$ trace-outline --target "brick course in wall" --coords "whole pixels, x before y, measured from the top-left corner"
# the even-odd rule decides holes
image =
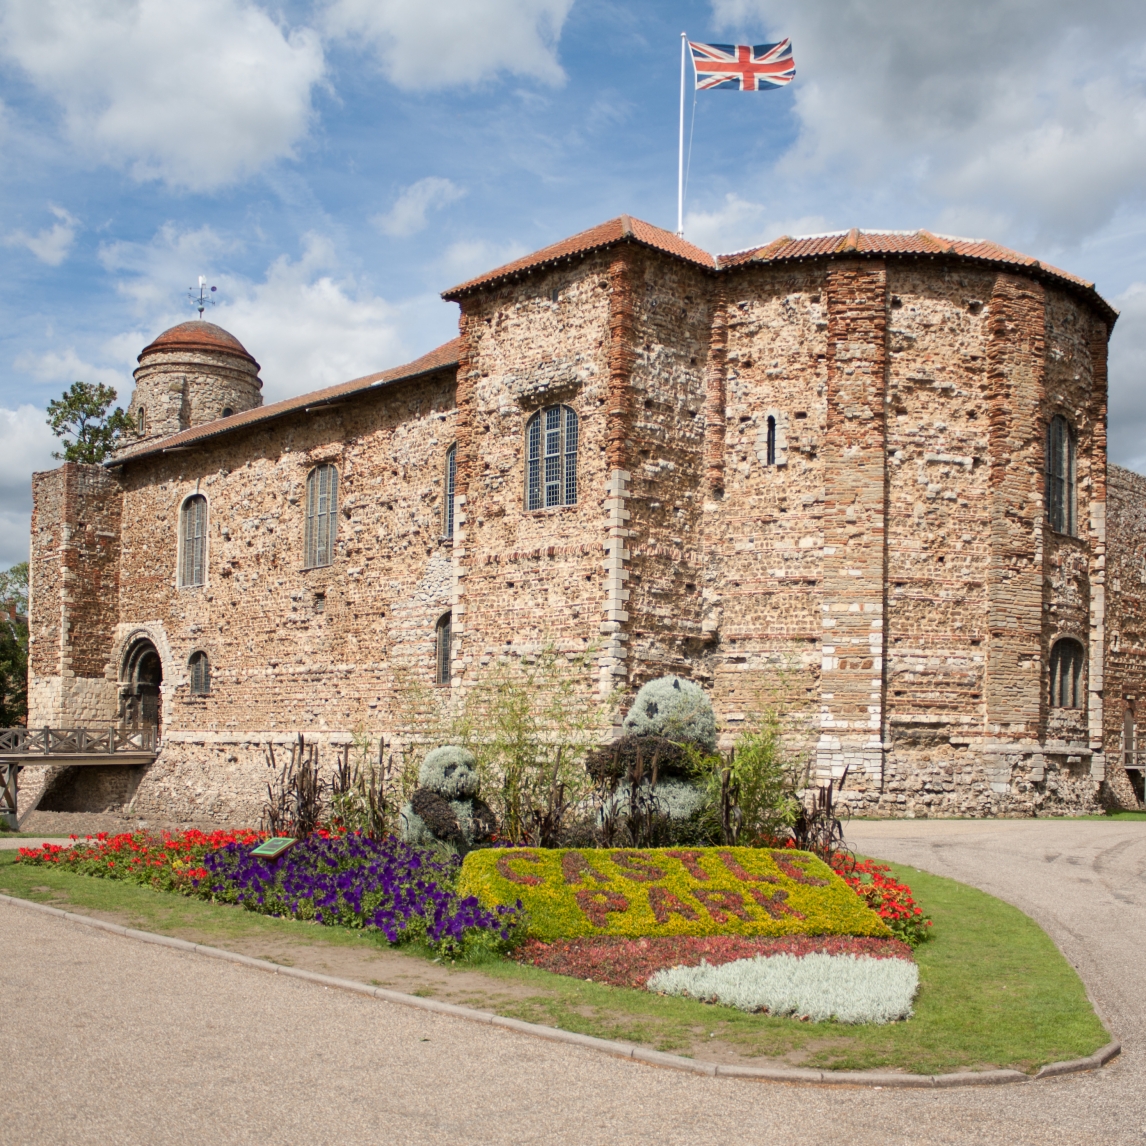
[[[1143,482],[1105,463],[1105,347],[1113,314],[1088,284],[991,245],[861,232],[778,244],[721,261],[635,220],[621,219],[457,288],[460,340],[414,365],[260,411],[252,389],[246,413],[218,424],[207,418],[231,377],[207,355],[188,387],[179,436],[137,442],[111,470],[67,466],[34,479],[31,723],[68,724],[123,715],[131,651],[148,641],[162,659],[162,754],[137,784],[68,794],[55,779],[52,800],[127,800],[135,813],[233,823],[256,820],[266,783],[265,746],[304,732],[323,746],[324,760],[363,732],[395,750],[432,733],[434,719],[496,672],[515,671],[548,650],[564,663],[581,716],[606,739],[639,685],[668,671],[692,677],[711,691],[726,746],[774,710],[813,781],[848,776],[841,797],[868,815],[1068,815],[1138,799],[1122,742],[1146,692]],[[530,417],[556,404],[577,412],[577,504],[527,509],[525,434]],[[1045,427],[1057,412],[1071,421],[1077,448],[1078,536],[1054,534],[1045,518]],[[338,535],[329,567],[303,567],[306,474],[323,463],[339,471]],[[1073,636],[1089,647],[1085,709],[1051,709],[1046,667],[1054,640]],[[207,578],[201,587],[178,587],[179,507],[194,493],[208,498]],[[435,685],[435,626],[447,611],[453,627],[449,685]],[[446,451],[457,444],[453,537],[444,537]],[[187,661],[201,650],[211,661],[211,693],[192,697]]]

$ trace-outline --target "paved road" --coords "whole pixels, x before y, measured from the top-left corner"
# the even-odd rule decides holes
[[[803,1087],[685,1076],[314,986],[135,942],[0,904],[0,1054],[5,1080],[0,1140],[6,1143],[151,1143],[161,1140],[286,1144],[318,1142],[656,1144],[917,1144],[962,1143],[1021,1144],[1146,1143],[1146,1036],[1138,960],[1146,905],[1141,876],[1146,863],[1146,824],[1025,822],[971,823],[856,824],[852,834],[861,849],[972,882],[1034,913],[1078,964],[1101,1009],[1127,1047],[1123,1058],[1100,1072],[1032,1085],[933,1092]]]

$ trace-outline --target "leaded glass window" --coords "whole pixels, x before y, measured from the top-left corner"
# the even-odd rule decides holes
[[[306,515],[304,537],[304,565],[309,568],[332,565],[337,531],[337,469],[331,465],[321,465],[312,470],[307,478],[306,497]]]
[[[531,510],[576,504],[578,496],[577,475],[577,457],[579,434],[578,418],[574,410],[568,406],[558,405],[545,408],[533,416],[527,423],[526,508]]]
[[[1070,426],[1062,416],[1055,416],[1048,425],[1046,455],[1046,493],[1047,518],[1054,531],[1076,536],[1076,473],[1075,442]]]
[[[193,695],[207,695],[210,691],[210,674],[208,657],[204,651],[196,651],[191,657],[189,662],[190,678],[190,690]]]
[[[180,564],[179,583],[181,587],[202,586],[205,581],[207,514],[207,499],[201,495],[193,495],[184,502],[181,510],[180,533]]]
[[[1051,651],[1050,664],[1050,703],[1052,708],[1083,708],[1083,671],[1084,647],[1079,641],[1065,637],[1056,642]]]
[[[436,654],[435,680],[438,685],[449,685],[451,678],[452,637],[452,613],[448,612],[438,620],[436,627],[435,656]]]
[[[446,457],[444,507],[444,538],[454,538],[454,503],[456,488],[456,462],[457,448],[455,444],[448,449]]]

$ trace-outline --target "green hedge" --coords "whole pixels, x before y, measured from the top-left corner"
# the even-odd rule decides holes
[[[737,934],[742,935],[829,934],[891,936],[885,924],[832,870],[808,852],[731,847],[682,849],[483,849],[466,855],[458,887],[461,896],[475,895],[486,906],[522,901],[528,914],[528,935],[545,940],[590,935],[640,936]]]

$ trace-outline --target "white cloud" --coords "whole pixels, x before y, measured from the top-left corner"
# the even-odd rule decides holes
[[[261,364],[265,401],[269,403],[396,365],[452,336],[457,321],[443,304],[416,297],[397,306],[371,292],[368,286],[344,270],[331,241],[320,234],[305,235],[303,252],[297,260],[282,255],[271,263],[260,282],[219,269],[236,244],[208,228],[185,232],[166,225],[147,244],[117,243],[103,250],[104,265],[119,278],[118,289],[135,303],[144,333],[128,330],[103,345],[108,361],[132,361],[142,347],[165,328],[195,316],[193,311],[174,308],[171,285],[203,273],[218,287],[219,304],[203,316],[232,332]],[[426,321],[429,312],[442,321]]]
[[[564,73],[556,57],[557,43],[573,0],[433,0],[432,4],[414,0],[329,0],[324,26],[332,36],[366,42],[376,53],[385,76],[401,88],[422,90],[477,82],[501,72],[530,77],[555,85],[564,81]]]
[[[9,0],[0,7],[0,53],[21,67],[38,89],[61,104],[67,136],[77,149],[100,160],[127,165],[137,180],[160,179],[178,188],[209,189],[231,182],[291,153],[311,122],[311,90],[324,74],[323,53],[317,34],[307,28],[286,32],[263,9],[247,0],[196,0],[192,3],[172,3],[167,0]]]
[[[0,569],[28,558],[31,502],[31,475],[33,471],[50,469],[59,464],[50,455],[60,444],[47,426],[44,411],[31,405],[22,405],[15,409],[0,408]]]
[[[118,241],[102,245],[98,256],[106,271],[120,275],[116,289],[131,300],[139,314],[150,314],[169,306],[173,287],[184,281],[189,289],[193,287],[198,275],[227,256],[240,250],[240,243],[223,236],[207,225],[191,230],[181,230],[172,224],[165,224],[149,243]]]
[[[23,231],[16,231],[5,237],[3,241],[6,246],[24,246],[39,260],[51,266],[58,266],[66,259],[74,240],[79,221],[64,209],[53,205],[48,206],[58,221],[49,228],[44,228],[34,235],[30,235]]]
[[[685,217],[685,236],[688,241],[712,253],[728,253],[761,245],[784,234],[795,235],[819,232],[827,228],[822,216],[808,216],[788,221],[777,221],[767,217],[768,208],[763,204],[751,202],[731,193],[726,196],[722,206],[712,211],[689,211]]]
[[[119,404],[126,406],[125,393],[130,390],[131,382],[130,370],[119,370],[106,366],[96,365],[82,358],[72,346],[62,350],[45,351],[39,354],[25,354],[18,356],[14,362],[16,368],[44,383],[59,383],[66,387],[77,380],[108,385],[116,389]]]
[[[1110,345],[1110,389],[1109,452],[1111,460],[1142,473],[1146,473],[1146,282],[1136,282],[1113,302],[1122,311],[1115,326]]]
[[[441,262],[444,273],[451,279],[451,284],[483,273],[515,260],[530,252],[530,248],[516,242],[497,244],[484,240],[461,240],[448,247]]]
[[[793,92],[801,136],[782,169],[818,179],[839,174],[854,193],[856,182],[873,187],[912,185],[936,200],[1006,217],[1008,225],[1050,240],[1072,242],[1102,226],[1125,200],[1141,196],[1146,174],[1146,7],[1135,0],[1095,0],[1082,7],[1072,0],[966,0],[958,4],[895,0],[879,4],[845,4],[821,0],[792,5],[784,0],[712,0],[715,17],[730,31],[760,39],[771,33],[792,36],[797,69]]]
[[[376,217],[374,223],[386,234],[397,237],[410,236],[424,229],[427,224],[426,212],[449,204],[464,196],[465,191],[448,179],[439,177],[427,177],[404,189],[389,212]]]

